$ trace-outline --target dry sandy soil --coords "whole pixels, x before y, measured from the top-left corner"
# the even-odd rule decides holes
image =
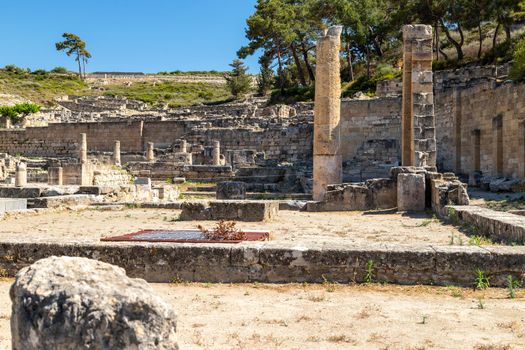
[[[290,211],[281,211],[278,218],[272,222],[260,223],[238,223],[239,228],[271,231],[273,240],[279,241],[308,242],[322,245],[327,243],[346,244],[389,243],[397,244],[424,245],[433,244],[448,245],[454,236],[454,244],[468,244],[469,238],[452,226],[443,224],[427,215],[413,217],[392,213],[341,212],[327,213],[310,213]],[[181,211],[175,210],[143,209],[106,210],[94,209],[77,211],[53,211],[42,214],[7,215],[0,223],[0,241],[23,240],[50,242],[56,241],[85,242],[97,243],[102,236],[114,236],[138,231],[142,229],[169,229],[196,228],[198,223],[207,228],[213,228],[216,222],[196,221],[176,221]]]
[[[456,288],[434,287],[410,287],[371,285],[348,286],[338,285],[265,285],[257,284],[235,285],[171,284],[157,284],[152,287],[179,312],[178,331],[180,343],[182,349],[420,349],[462,349],[491,350],[525,349],[525,300],[522,290],[516,299],[508,299],[504,289],[477,291]],[[8,289],[12,281],[4,280],[0,285],[0,350],[10,349],[9,338],[10,303]]]

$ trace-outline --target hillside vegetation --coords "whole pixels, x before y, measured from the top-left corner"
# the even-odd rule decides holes
[[[231,96],[226,87],[201,82],[195,83],[187,83],[166,81],[162,82],[140,82],[132,84],[127,83],[98,86],[91,86],[78,78],[76,74],[60,69],[49,71],[38,70],[33,72],[10,65],[0,69],[0,93],[14,95],[41,105],[48,106],[53,105],[56,98],[65,95],[85,96],[92,95],[105,95],[122,96],[154,105],[161,104],[167,104],[171,107],[175,107],[225,102],[229,100]]]

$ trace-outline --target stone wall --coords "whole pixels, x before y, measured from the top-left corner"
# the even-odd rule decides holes
[[[228,150],[265,152],[267,158],[275,161],[310,162],[312,157],[313,121],[312,104],[298,104],[283,116],[278,109],[268,115],[261,101],[217,106],[199,106],[165,112],[164,120],[144,118],[95,123],[60,123],[22,129],[0,130],[0,152],[23,155],[52,157],[57,156],[76,157],[79,133],[87,133],[89,151],[113,152],[114,140],[120,140],[123,153],[144,152],[147,142],[153,142],[156,148],[170,148],[179,138],[185,138],[189,144],[211,146],[213,140],[220,140],[222,154],[227,155]],[[502,82],[508,67],[469,67],[457,70],[434,72],[435,117],[437,148],[437,164],[440,171],[451,171],[467,175],[478,170],[489,176],[525,177],[525,85]],[[400,163],[401,109],[400,85],[398,80],[382,84],[378,87],[379,97],[368,99],[343,99],[341,103],[341,150],[344,168],[344,181],[363,181],[367,179],[386,176],[389,168]]]
[[[456,285],[472,288],[476,275],[476,270],[483,270],[490,279],[491,286],[500,287],[506,286],[508,274],[520,280],[525,269],[525,247],[483,246],[448,246],[429,245],[409,246],[381,244],[373,245],[325,245],[321,248],[314,244],[298,247],[296,243],[268,242],[245,243],[237,245],[211,244],[178,244],[174,245],[143,243],[97,243],[93,244],[83,243],[39,243],[19,241],[0,241],[0,267],[10,276],[14,276],[18,270],[40,259],[52,256],[79,256],[95,259],[122,267],[130,277],[143,278],[152,283],[170,283],[175,278],[184,281],[230,283],[250,283],[254,282],[271,283],[322,283],[328,281],[335,283],[364,282],[367,269],[367,262],[371,260],[374,264],[374,280],[379,282],[403,284]]]
[[[499,83],[496,67],[470,70],[472,76],[469,78],[465,71],[451,72],[442,72],[441,82],[436,83],[436,123],[438,151],[438,168],[466,175],[480,171],[483,175],[495,177],[525,177],[525,85],[509,82]]]
[[[401,112],[401,97],[390,97],[361,100],[344,99],[341,103],[341,144],[344,166],[344,182],[361,181],[376,177],[388,177],[390,168],[399,165],[400,158]]]

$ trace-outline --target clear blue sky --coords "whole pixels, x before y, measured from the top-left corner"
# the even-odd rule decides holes
[[[73,58],[55,50],[54,43],[60,40],[63,32],[74,32],[87,42],[87,48],[94,55],[87,67],[87,71],[132,71],[153,72],[179,70],[229,70],[228,64],[235,58],[237,49],[248,42],[245,37],[246,18],[253,12],[256,0],[87,0],[83,1],[65,0],[2,0],[0,5],[2,16],[0,23],[0,68],[10,63],[22,67],[50,69],[57,66],[63,66],[72,70],[76,70],[76,63]],[[249,57],[246,62],[252,72],[258,71],[257,57]]]

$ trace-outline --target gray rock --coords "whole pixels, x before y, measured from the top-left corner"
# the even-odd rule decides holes
[[[153,293],[152,289],[144,280],[128,278],[123,269],[109,264],[84,258],[68,257],[50,257],[39,261],[19,272],[10,292],[13,304],[11,321],[12,341],[12,350],[42,350],[47,349],[62,350],[85,349],[95,350],[110,349],[178,349],[176,338],[176,315],[172,308]]]

